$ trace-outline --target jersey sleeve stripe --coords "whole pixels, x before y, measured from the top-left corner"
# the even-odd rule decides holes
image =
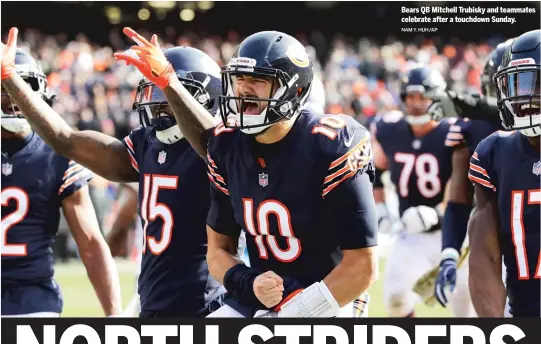
[[[209,180],[214,184],[216,188],[224,193],[224,194],[229,195],[229,190],[223,187],[218,184],[210,173],[207,173]]]
[[[478,155],[477,152],[475,152],[472,154],[472,158],[479,161]]]
[[[133,155],[135,155],[135,151],[133,143],[129,136],[126,136],[124,140],[126,143],[129,149],[127,150]]]
[[[335,188],[340,184],[346,180],[352,177],[356,174],[357,170],[352,170],[341,178],[341,179],[331,184],[324,189],[322,193],[322,197],[325,197],[329,192]]]
[[[464,138],[464,136],[460,133],[450,133],[452,132],[448,133],[446,138],[448,139],[459,140],[463,140]]]
[[[449,130],[452,132],[459,133],[463,132],[462,131],[462,128],[460,126],[456,125],[452,125]]]
[[[354,152],[360,148],[365,144],[369,137],[368,133],[360,140],[361,141],[346,153],[331,163],[329,167],[329,171],[333,169],[341,163],[347,160],[350,155]]]
[[[213,168],[217,169],[217,166],[215,162],[210,156],[207,152],[207,157],[209,162]]]
[[[131,163],[133,168],[138,172],[139,172],[138,164],[136,159],[135,157],[135,153],[133,143],[128,135],[124,139],[125,144],[126,142],[126,147],[129,154]]]
[[[224,178],[216,172],[215,171],[210,165],[207,165],[209,171],[212,176],[218,181],[225,185],[226,185]]]
[[[448,147],[453,147],[458,145],[462,143],[464,141],[449,140],[445,140],[445,146]]]
[[[467,177],[473,182],[477,183],[494,191],[496,191],[496,189],[490,182],[480,178],[473,176],[470,172]]]
[[[335,179],[339,176],[343,175],[343,174],[348,172],[350,169],[349,165],[346,164],[344,167],[335,172],[328,176],[324,179],[324,184],[325,184]]]
[[[135,159],[131,154],[130,152],[130,160],[133,168],[138,172],[139,172],[138,165],[137,161]]]
[[[84,167],[80,165],[77,164],[67,169],[63,176],[63,180],[67,179],[71,176],[76,172],[81,170],[85,168]]]
[[[488,174],[485,169],[481,168],[481,167],[470,162],[470,169],[481,174],[487,178],[490,179],[489,175]]]
[[[77,173],[76,173],[69,178],[65,180],[61,187],[59,189],[58,194],[60,195],[64,190],[75,182],[81,179],[88,178],[91,173],[90,171],[86,169],[82,169],[82,170]]]

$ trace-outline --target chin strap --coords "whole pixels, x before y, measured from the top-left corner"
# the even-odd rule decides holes
[[[406,115],[405,120],[411,125],[422,125],[428,123],[432,120],[432,116],[429,114],[423,114],[425,115],[418,116]]]
[[[1,127],[6,130],[10,132],[17,133],[26,131],[31,128],[29,124],[25,118],[6,118],[2,117],[1,122]]]
[[[179,141],[184,138],[184,137],[179,128],[177,124],[173,126],[164,130],[158,131],[156,131],[156,136],[159,141],[166,144],[173,144]]]

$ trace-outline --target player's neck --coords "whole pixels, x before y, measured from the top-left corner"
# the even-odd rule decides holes
[[[430,121],[430,122],[420,125],[412,125],[411,128],[413,133],[415,137],[420,137],[424,136],[432,130],[438,125],[438,122],[434,121]]]
[[[292,119],[287,120],[283,120],[273,125],[261,134],[255,137],[256,141],[263,144],[272,144],[278,142],[284,138],[289,132],[293,126],[296,121]]]
[[[541,146],[540,148],[541,142],[541,136],[538,136],[534,137],[527,137],[529,143],[533,146],[534,150],[539,151],[537,152],[541,151]]]

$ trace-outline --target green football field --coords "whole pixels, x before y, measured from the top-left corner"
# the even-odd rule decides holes
[[[56,278],[62,289],[64,296],[64,317],[101,317],[103,314],[98,300],[90,283],[83,265],[79,262],[75,262],[56,265]],[[124,260],[117,260],[117,265],[120,277],[122,292],[123,305],[126,306],[133,294],[135,286],[134,271],[135,266],[132,262]],[[387,317],[383,304],[383,276],[384,260],[382,260],[380,266],[380,278],[370,290],[371,299],[370,303],[369,314],[372,317]],[[451,316],[449,311],[438,306],[433,308],[428,307],[424,305],[419,305],[416,310],[417,317],[447,317]]]

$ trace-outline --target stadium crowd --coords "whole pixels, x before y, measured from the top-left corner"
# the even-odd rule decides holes
[[[366,37],[355,39],[338,35],[328,42],[318,31],[309,35],[297,34],[297,38],[306,46],[314,61],[316,74],[324,83],[326,113],[343,113],[353,116],[363,124],[369,116],[399,108],[398,83],[401,73],[414,63],[429,63],[439,69],[446,78],[449,86],[459,92],[480,93],[480,74],[486,56],[502,38],[496,37],[480,43],[463,42],[456,40],[448,42],[418,38],[408,42],[388,38],[386,42],[376,42]],[[129,49],[129,45],[119,30],[110,32],[108,46],[100,46],[88,40],[84,34],[79,34],[71,41],[66,34],[46,35],[34,29],[27,29],[20,32],[19,46],[30,51],[38,60],[48,78],[49,86],[56,95],[55,109],[75,128],[97,130],[121,139],[139,124],[139,116],[132,108],[136,88],[142,76],[136,69],[114,60],[113,52]],[[175,45],[192,46],[202,50],[216,60],[219,65],[226,64],[242,37],[232,30],[224,36],[202,37],[194,32],[184,32],[180,35],[170,26],[160,36],[164,41],[161,46],[165,48]],[[116,186],[96,176],[93,181],[92,197],[103,229],[107,230],[109,221],[107,215],[114,212]],[[144,36],[149,37],[151,33],[140,30]]]

